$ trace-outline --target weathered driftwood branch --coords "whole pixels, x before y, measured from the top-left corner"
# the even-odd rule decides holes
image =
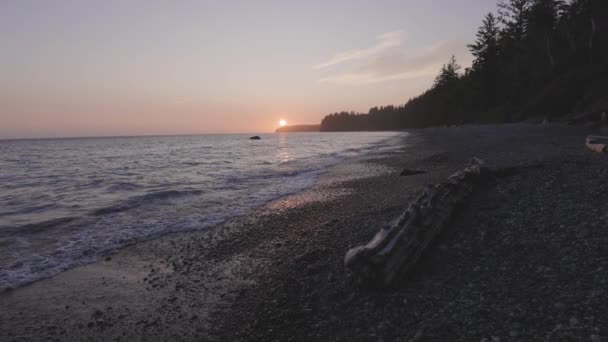
[[[588,112],[585,112],[570,116],[568,120],[568,124],[580,124],[592,122],[595,123],[601,123],[606,121],[606,113],[603,111],[592,111]]]
[[[586,139],[586,144],[587,148],[594,152],[600,153],[607,152],[608,150],[608,137],[606,136],[588,136]]]
[[[367,245],[356,247],[348,251],[345,257],[345,265],[350,272],[362,282],[384,286],[389,285],[404,276],[415,265],[422,254],[439,234],[455,210],[472,192],[474,183],[485,175],[486,171],[481,160],[474,158],[470,166],[450,176],[447,181],[425,188],[422,192],[397,219],[382,228]]]

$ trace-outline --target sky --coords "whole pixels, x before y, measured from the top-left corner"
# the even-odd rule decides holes
[[[447,0],[323,1],[137,0],[1,0],[0,8],[0,138],[261,132],[273,132],[281,118],[292,124],[318,123],[328,113],[345,110],[364,112],[376,105],[403,104],[429,87],[441,66],[454,54],[461,65],[469,66],[472,58],[465,46],[472,41],[484,15],[495,8],[495,0]]]

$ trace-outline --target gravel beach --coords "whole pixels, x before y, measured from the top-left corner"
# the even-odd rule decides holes
[[[266,204],[252,213],[207,232],[179,234],[125,248],[105,259],[20,288],[0,293],[0,341],[56,340],[61,341],[334,341],[608,341],[608,157],[584,149],[584,136],[594,132],[579,127],[513,124],[509,125],[438,128],[411,131],[403,140],[403,146],[393,151],[346,160],[322,175],[313,188]],[[439,182],[467,164],[473,156],[483,159],[494,172],[494,177],[476,190],[466,207],[462,208],[410,276],[389,290],[358,287],[344,270],[343,259],[348,248],[367,243],[384,223],[396,217],[424,185]],[[427,173],[399,176],[405,168]]]

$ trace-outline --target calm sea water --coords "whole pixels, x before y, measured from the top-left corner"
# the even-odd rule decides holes
[[[94,261],[118,247],[170,233],[205,229],[246,212],[270,200],[308,188],[322,171],[342,159],[394,146],[399,133],[371,132],[367,133],[310,133],[262,135],[262,140],[249,140],[247,135],[216,135],[33,140],[0,141],[0,288],[14,287],[55,274],[68,268]]]

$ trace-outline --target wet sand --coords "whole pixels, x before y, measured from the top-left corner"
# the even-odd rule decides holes
[[[179,234],[122,249],[109,258],[0,295],[0,341],[60,340],[131,341],[269,340],[470,341],[603,341],[608,333],[608,257],[608,157],[583,149],[585,129],[555,126],[503,125],[419,130],[411,132],[399,150],[347,160],[328,170],[310,190],[272,202],[248,215],[206,232]],[[412,275],[390,290],[363,289],[355,285],[343,268],[343,256],[349,248],[367,242],[384,223],[396,217],[422,186],[440,181],[464,165],[472,155],[484,159],[491,168],[507,170],[477,191],[467,206],[453,218],[453,222]],[[404,177],[399,175],[404,168],[423,170],[428,173]]]

